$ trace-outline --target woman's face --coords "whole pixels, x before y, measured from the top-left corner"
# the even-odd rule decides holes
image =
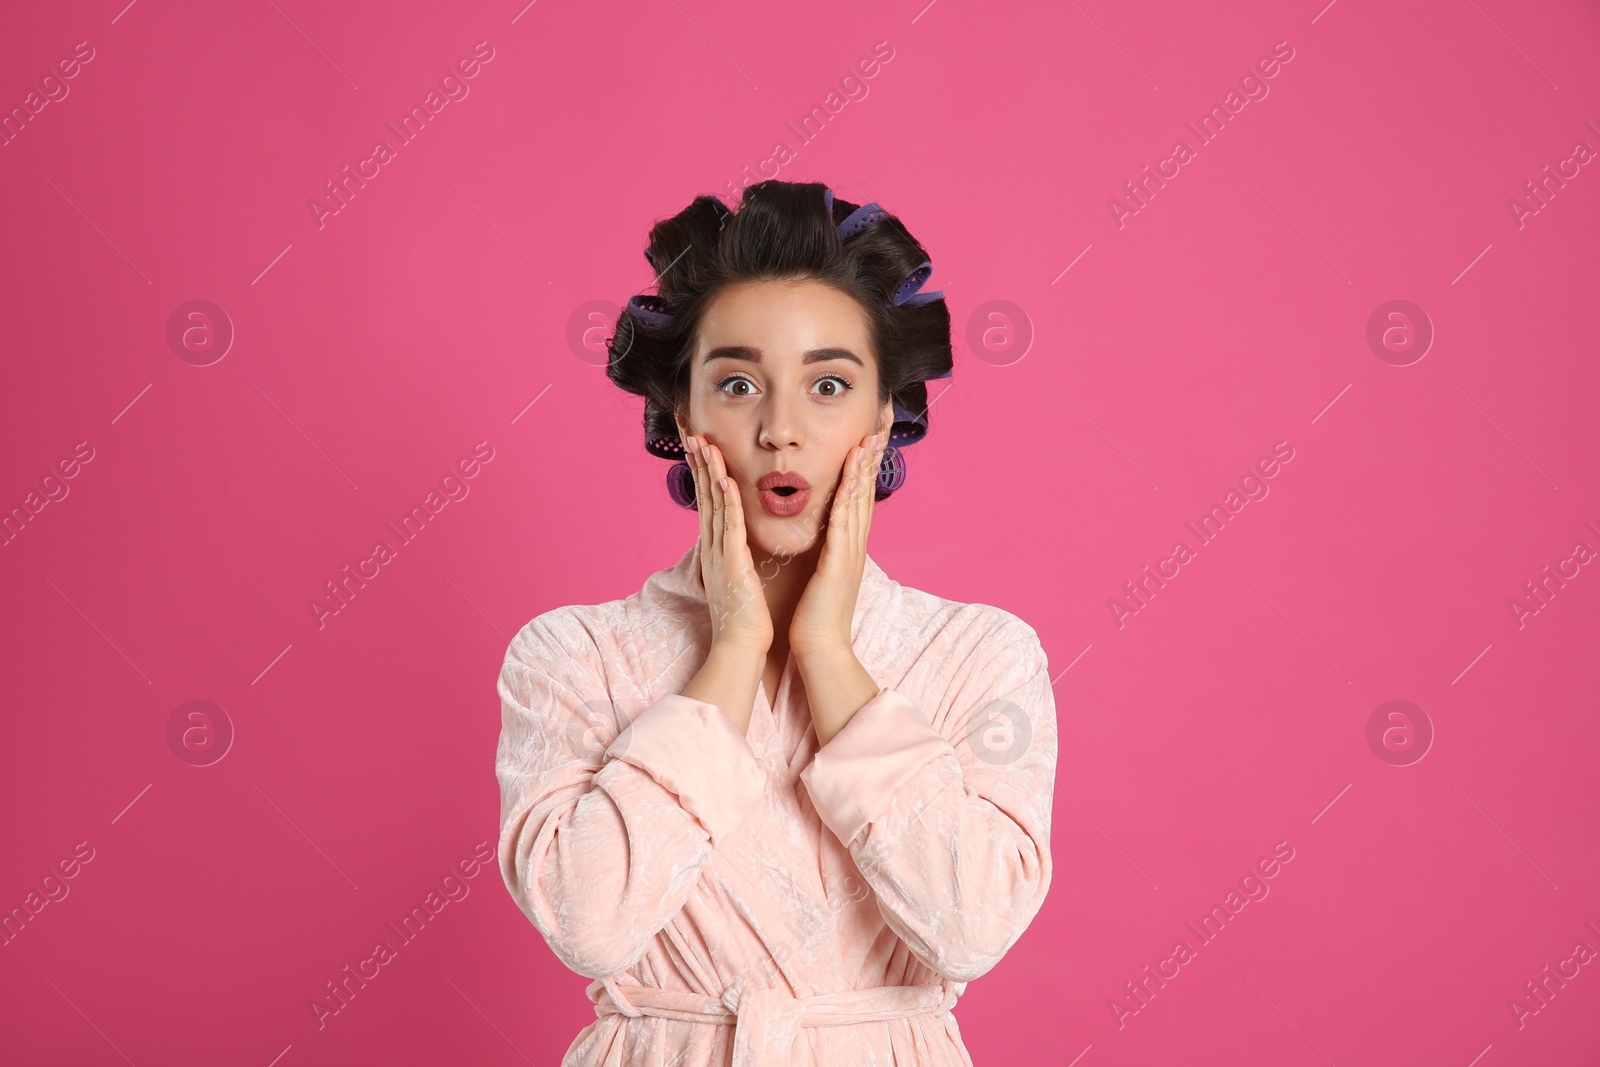
[[[878,404],[878,364],[870,346],[868,317],[851,297],[830,286],[809,280],[794,282],[765,281],[728,286],[709,304],[701,320],[690,369],[687,422],[679,416],[679,431],[704,436],[721,451],[742,502],[748,542],[753,555],[798,555],[818,545],[849,450],[869,434],[889,429],[893,403]],[[785,496],[757,489],[763,477],[776,472],[793,472],[811,487],[805,503],[792,515],[801,493]]]

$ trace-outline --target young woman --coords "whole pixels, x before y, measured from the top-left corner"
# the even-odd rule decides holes
[[[510,644],[498,682],[504,721],[496,758],[503,808],[498,852],[506,887],[564,964],[588,978],[598,1019],[575,1036],[562,1067],[650,1065],[972,1065],[951,1009],[967,983],[993,968],[1038,913],[1052,878],[1049,842],[1057,732],[1047,659],[1031,626],[999,607],[954,602],[892,581],[865,551],[874,506],[904,481],[900,448],[926,433],[926,380],[951,373],[949,314],[940,293],[919,291],[932,270],[923,248],[878,204],[850,205],[820,184],[769,181],[748,188],[736,214],[709,195],[654,227],[646,256],[657,273],[658,294],[630,299],[611,340],[610,379],[644,399],[647,448],[679,462],[668,477],[678,502],[699,509],[699,538],[679,560],[621,601],[556,608],[530,621]]]

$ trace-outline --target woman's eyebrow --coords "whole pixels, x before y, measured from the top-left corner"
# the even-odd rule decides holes
[[[762,362],[762,353],[759,349],[749,346],[719,346],[708,351],[702,362],[707,363],[719,358],[742,360],[757,363]],[[804,354],[803,363],[808,364],[831,360],[847,360],[864,367],[863,361],[847,348],[829,347],[809,350]]]

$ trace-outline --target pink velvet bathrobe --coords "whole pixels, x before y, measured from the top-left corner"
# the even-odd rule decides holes
[[[881,690],[820,750],[797,666],[790,656],[775,695],[760,686],[745,734],[719,708],[680,694],[705,661],[712,633],[696,542],[675,566],[652,574],[640,592],[608,603],[557,608],[530,621],[510,643],[497,684],[504,719],[495,764],[501,791],[500,867],[509,892],[565,966],[587,977],[597,1019],[576,1034],[561,1067],[849,1065],[972,1065],[951,1009],[968,982],[992,969],[1038,913],[1052,878],[1049,842],[1057,736],[1053,692],[1045,655],[1033,628],[1002,608],[949,601],[891,580],[868,556],[852,625],[853,651]]]

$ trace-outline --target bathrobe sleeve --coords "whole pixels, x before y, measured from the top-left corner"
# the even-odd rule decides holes
[[[844,843],[875,896],[886,922],[923,963],[954,981],[970,981],[991,969],[1020,936],[1040,909],[1052,878],[1049,840],[1057,746],[1054,697],[1045,655],[1033,629],[1012,615],[982,640],[972,657],[979,665],[943,698],[941,707],[926,710],[895,689],[884,687],[820,750],[800,775],[824,824]]]
[[[588,978],[606,977],[631,967],[653,937],[681,910],[715,844],[737,830],[765,792],[764,773],[745,737],[718,706],[675,694],[664,695],[627,722],[610,699],[593,641],[577,652],[537,619],[522,630],[509,646],[496,686],[502,703],[502,728],[495,761],[501,793],[500,869],[511,895],[565,965]]]

